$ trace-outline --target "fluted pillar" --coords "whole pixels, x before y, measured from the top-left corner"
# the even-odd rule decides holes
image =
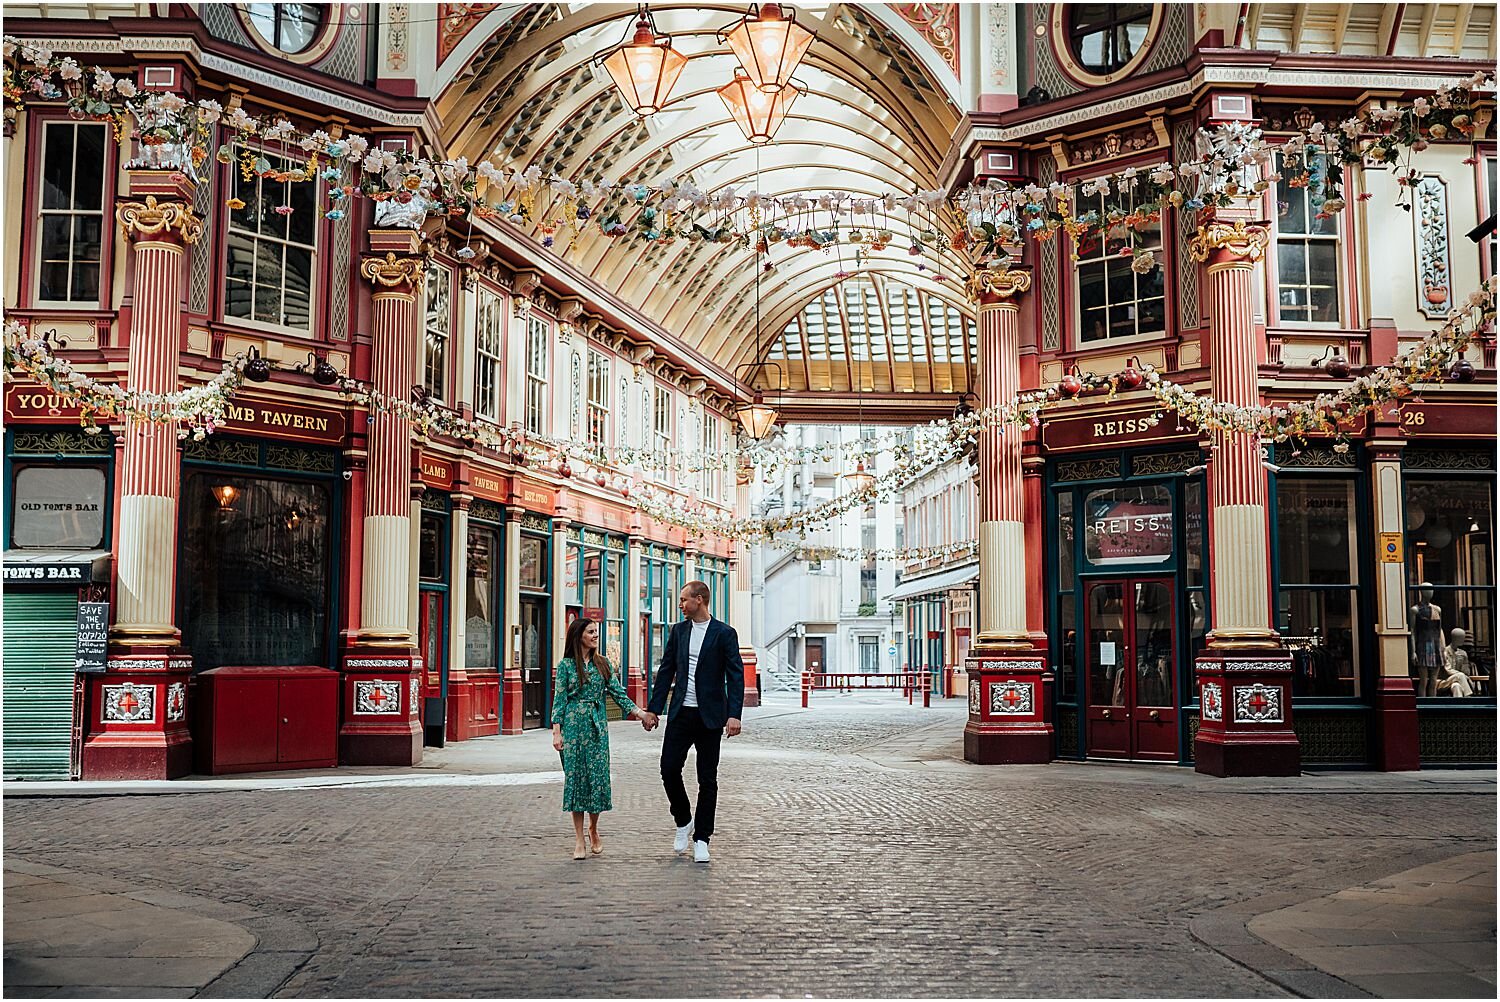
[[[1194,750],[1196,770],[1214,775],[1289,775],[1300,771],[1300,749],[1291,722],[1291,663],[1271,620],[1268,487],[1260,440],[1249,434],[1214,435],[1214,455],[1209,465],[1211,602],[1212,618],[1208,656],[1196,663],[1202,713]],[[1258,361],[1262,353],[1255,325],[1255,269],[1269,241],[1265,226],[1244,221],[1211,220],[1200,227],[1188,246],[1195,261],[1205,264],[1210,313],[1211,395],[1220,402],[1243,406],[1259,406]]]
[[[106,672],[90,679],[90,716],[81,765],[84,779],[165,779],[191,771],[191,741],[187,721],[188,682],[193,660],[180,646],[180,632],[174,624],[176,551],[180,476],[175,425],[127,417],[124,428],[117,542],[114,612]],[[178,357],[183,342],[186,248],[201,237],[204,223],[191,211],[192,184],[180,174],[135,170],[130,179],[130,199],[118,205],[116,218],[132,255],[127,274],[130,305],[126,381],[131,391],[166,395],[179,390]]]
[[[1044,686],[1047,666],[1044,649],[1035,648],[1028,632],[1027,613],[1028,567],[1026,559],[1025,494],[1022,467],[1022,435],[1019,427],[994,423],[980,429],[978,484],[980,513],[979,542],[978,636],[967,661],[970,715],[965,730],[965,758],[978,763],[1032,763],[1049,761],[1053,755],[1053,736]],[[1020,393],[1020,299],[1031,287],[1031,273],[1017,269],[983,269],[971,278],[968,291],[977,311],[981,409],[1009,404]]]
[[[410,419],[396,409],[372,406],[367,425],[367,468],[363,501],[360,615],[353,641],[342,657],[345,679],[343,723],[340,732],[340,762],[353,765],[412,765],[422,760],[421,697],[424,666],[414,640],[411,622],[412,556],[412,432]],[[371,386],[379,398],[395,403],[408,403],[416,378],[421,322],[416,306],[416,289],[425,271],[415,230],[376,230],[369,231],[370,255],[361,263],[360,274],[371,283]]]
[[[1379,670],[1374,696],[1374,765],[1383,771],[1408,771],[1420,768],[1420,736],[1414,686],[1410,674],[1407,569],[1404,557],[1405,525],[1402,476],[1403,441],[1400,437],[1399,410],[1392,407],[1393,414],[1375,413],[1376,438],[1367,442],[1371,463],[1370,490],[1375,536],[1378,542],[1375,569],[1375,625]]]

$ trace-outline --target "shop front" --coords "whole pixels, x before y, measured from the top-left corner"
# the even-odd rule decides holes
[[[450,635],[449,616],[452,569],[453,509],[451,494],[426,487],[421,494],[418,533],[418,617],[417,628],[418,646],[425,668],[422,690],[421,715],[424,746],[442,747],[449,732],[449,703],[453,672],[449,660]],[[451,716],[456,721],[466,715],[467,705],[461,705]]]
[[[639,624],[641,644],[641,663],[644,667],[645,694],[648,699],[670,630],[681,618],[677,599],[686,582],[683,550],[659,543],[652,542],[641,545],[641,569],[639,595]]]
[[[104,667],[106,632],[109,620],[110,530],[112,519],[114,439],[109,433],[90,435],[76,427],[25,424],[26,417],[47,416],[25,408],[24,392],[12,387],[6,394],[5,479],[8,502],[4,515],[4,711],[3,778],[39,780],[78,778],[86,678]]]
[[[565,605],[565,624],[581,616],[592,619],[600,624],[601,652],[623,676],[630,662],[626,627],[627,567],[628,539],[623,535],[604,532],[588,527],[578,527],[570,530],[566,544],[565,571],[561,599]],[[611,701],[606,707],[611,719],[620,719],[619,708]]]

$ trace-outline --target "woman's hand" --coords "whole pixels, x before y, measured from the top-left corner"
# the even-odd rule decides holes
[[[554,725],[552,730],[553,744],[554,749],[560,752],[563,750],[563,740],[561,730],[559,725]]]

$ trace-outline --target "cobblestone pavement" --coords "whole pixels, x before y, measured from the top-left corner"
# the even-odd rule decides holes
[[[938,996],[1005,995],[1286,996],[1286,983],[1227,957],[1193,936],[1193,919],[1269,893],[1308,889],[1302,898],[1495,845],[1496,802],[1493,772],[1329,773],[1277,780],[1211,780],[1181,768],[1075,764],[980,768],[960,761],[963,708],[953,701],[925,710],[890,695],[820,696],[808,712],[789,702],[747,711],[746,734],[725,744],[714,862],[704,869],[675,856],[655,762],[661,734],[613,724],[615,809],[605,820],[606,854],[575,863],[553,753],[544,734],[473,741],[434,753],[400,785],[216,790],[187,795],[7,799],[4,836],[6,855],[276,915],[309,933],[291,973],[269,963],[255,991],[283,996]],[[259,948],[242,963],[236,991],[249,991]],[[486,773],[534,773],[526,782],[495,783]]]

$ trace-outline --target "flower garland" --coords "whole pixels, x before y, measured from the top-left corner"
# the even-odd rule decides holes
[[[1289,404],[1244,406],[1217,401],[1168,380],[1150,366],[1109,375],[1069,373],[1058,386],[1021,392],[1010,401],[912,429],[911,441],[890,445],[896,460],[868,485],[798,512],[772,518],[735,518],[705,511],[703,503],[642,482],[634,485],[635,504],[646,514],[664,523],[738,539],[771,539],[781,533],[805,534],[873,501],[893,498],[930,468],[975,447],[982,431],[1039,425],[1041,412],[1067,398],[1147,388],[1158,408],[1146,421],[1155,425],[1166,411],[1211,434],[1248,434],[1278,442],[1318,435],[1336,435],[1336,450],[1348,451],[1347,424],[1359,415],[1414,394],[1416,385],[1474,376],[1463,355],[1495,321],[1497,278],[1492,277],[1438,330],[1385,365],[1375,367],[1338,390]],[[96,381],[56,355],[46,335],[30,333],[21,322],[5,321],[7,372],[19,372],[81,406],[80,424],[97,433],[99,422],[126,418],[179,425],[178,436],[202,440],[225,422],[229,402],[245,381],[245,358],[231,359],[211,382],[169,394],[150,394]],[[628,498],[633,492],[612,462],[622,454],[641,457],[646,451],[614,450],[512,431],[470,420],[427,401],[416,403],[383,395],[363,382],[345,377],[337,384],[353,404],[377,413],[399,413],[425,435],[433,430],[507,454],[518,465],[554,464],[563,477],[574,477],[573,460],[601,486],[613,486]],[[759,446],[757,452],[739,451],[719,454],[740,463],[767,450]],[[833,458],[834,447],[821,447],[819,458]],[[872,456],[879,442],[861,443]]]
[[[794,552],[798,558],[809,561],[829,559],[850,560],[873,560],[903,563],[956,556],[977,551],[978,541],[971,539],[943,544],[926,546],[865,548],[857,547],[836,547],[796,544],[781,540],[773,541],[773,545]]]
[[[437,159],[373,147],[366,137],[301,130],[283,117],[260,119],[207,98],[191,104],[176,94],[140,90],[133,82],[6,35],[4,100],[12,111],[30,97],[66,101],[72,117],[112,121],[119,140],[132,123],[142,148],[135,164],[193,173],[212,155],[221,163],[240,162],[244,176],[325,183],[327,218],[342,219],[351,198],[366,197],[381,204],[379,224],[417,226],[430,214],[536,224],[542,245],[552,248],[558,234],[593,226],[608,239],[630,236],[652,244],[680,239],[742,244],[762,254],[773,244],[817,250],[841,243],[859,244],[857,257],[884,250],[897,240],[890,214],[904,212],[911,237],[909,256],[956,251],[985,267],[1003,263],[1024,236],[1046,241],[1065,231],[1076,243],[1104,238],[1120,243],[1138,273],[1157,267],[1153,253],[1137,249],[1136,238],[1170,207],[1187,211],[1226,205],[1244,190],[1262,192],[1283,175],[1246,177],[1247,167],[1260,174],[1279,149],[1293,185],[1309,188],[1316,209],[1327,216],[1344,209],[1343,168],[1365,162],[1395,165],[1399,184],[1414,182],[1411,157],[1434,141],[1473,134],[1472,94],[1495,86],[1492,74],[1480,72],[1399,107],[1375,109],[1348,119],[1331,132],[1317,122],[1278,145],[1241,122],[1198,133],[1202,154],[1182,163],[1129,168],[1084,182],[1019,187],[995,181],[950,193],[938,189],[862,198],[841,192],[771,195],[748,189],[701,190],[687,180],[604,183],[561,177],[535,165],[509,171],[489,160]],[[300,150],[310,157],[303,167],[279,170],[268,156],[244,145],[248,139]],[[221,124],[231,135],[216,147],[212,138]],[[817,213],[827,213],[828,225],[819,225]]]

